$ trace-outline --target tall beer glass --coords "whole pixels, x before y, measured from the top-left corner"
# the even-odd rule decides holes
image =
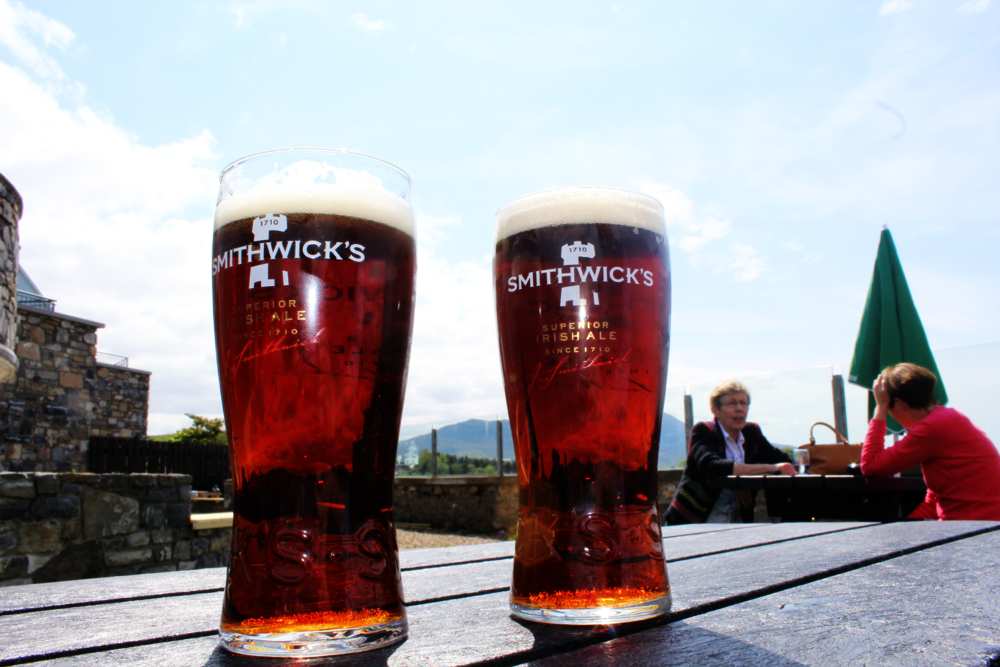
[[[542,191],[513,200],[496,212],[497,240],[494,269],[499,339],[507,402],[516,451],[520,491],[520,505],[511,593],[511,613],[526,620],[563,624],[611,624],[654,617],[670,609],[671,598],[663,552],[657,503],[657,459],[669,347],[670,274],[663,208],[657,200],[635,192],[609,188],[575,187]]]
[[[218,365],[234,483],[234,525],[220,631],[222,645],[237,653],[276,656],[318,656],[376,648],[404,639],[407,629],[392,512],[392,486],[413,316],[415,248],[409,177],[397,168],[375,159],[342,151],[292,150],[258,154],[233,163],[222,172],[213,243],[213,294]]]

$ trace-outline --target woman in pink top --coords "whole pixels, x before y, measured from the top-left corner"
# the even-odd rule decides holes
[[[938,379],[933,373],[919,366],[905,363],[887,368],[875,381],[873,391],[877,407],[866,436],[861,457],[861,470],[865,476],[890,476],[920,463],[928,491],[925,501],[911,514],[909,518],[951,520],[1000,520],[1000,454],[987,436],[959,411],[938,405],[932,395]],[[884,449],[887,414],[891,414],[907,431],[907,435],[890,448]]]

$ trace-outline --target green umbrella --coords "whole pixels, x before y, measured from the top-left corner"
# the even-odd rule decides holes
[[[850,368],[849,381],[870,390],[877,376],[888,366],[905,362],[916,364],[932,371],[938,378],[934,396],[941,405],[947,404],[947,395],[906,281],[890,232],[883,226],[871,283]],[[867,416],[872,417],[875,407],[874,396],[869,392]],[[904,430],[895,420],[889,417],[888,428],[894,432]]]

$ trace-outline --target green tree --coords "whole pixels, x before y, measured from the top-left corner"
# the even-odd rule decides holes
[[[225,431],[224,420],[208,418],[192,414],[185,414],[193,421],[192,426],[178,431],[175,435],[175,441],[190,444],[227,446]]]
[[[426,449],[418,451],[418,462],[412,469],[411,474],[415,476],[429,476],[431,471],[431,451]]]
[[[492,476],[496,475],[496,463],[493,459],[464,456],[460,457],[453,454],[437,453],[437,476],[454,475],[472,476],[477,475]],[[424,449],[419,451],[417,464],[408,469],[404,468],[397,471],[398,476],[431,476],[431,450]],[[504,468],[505,474],[516,474],[516,467],[514,462],[504,462]]]

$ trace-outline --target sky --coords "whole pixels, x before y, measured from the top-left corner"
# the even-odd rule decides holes
[[[152,371],[148,434],[169,433],[190,423],[184,413],[222,416],[211,318],[211,235],[219,172],[236,159],[264,150],[306,146],[345,148],[390,161],[411,175],[417,221],[418,265],[416,308],[404,426],[505,414],[491,281],[495,211],[511,198],[553,186],[604,185],[638,190],[660,198],[666,209],[673,284],[669,387],[850,362],[883,223],[890,228],[933,350],[1000,342],[1000,3],[995,0],[784,2],[743,1],[611,2],[90,2],[0,0],[0,171],[23,195],[20,262],[58,312],[99,321],[98,350],[129,357],[131,367]]]

